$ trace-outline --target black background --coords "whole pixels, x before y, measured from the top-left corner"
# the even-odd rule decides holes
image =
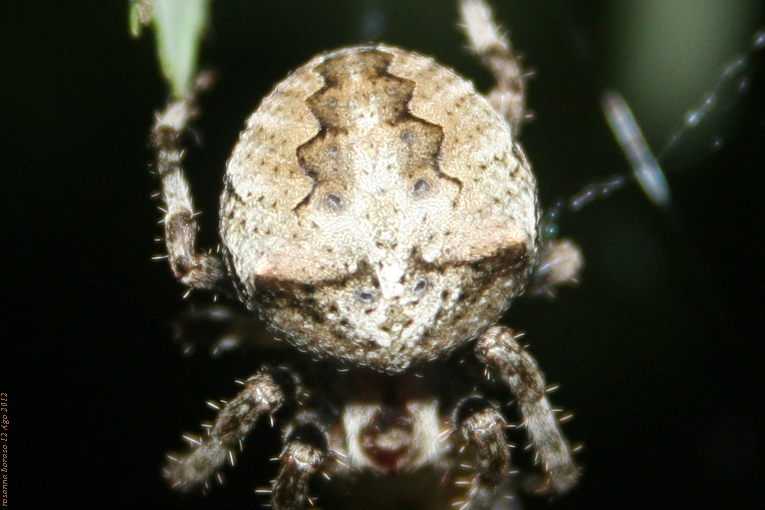
[[[214,361],[204,353],[185,358],[172,340],[171,322],[186,307],[165,263],[149,260],[163,248],[151,240],[160,235],[147,141],[153,114],[166,101],[150,33],[137,42],[128,38],[126,2],[15,2],[0,3],[0,183],[4,294],[0,391],[9,393],[9,507],[31,508],[33,503],[128,508],[252,508],[262,501],[252,494],[254,485],[264,485],[276,466],[263,460],[278,453],[278,435],[263,426],[249,442],[239,467],[227,472],[228,483],[208,497],[183,497],[169,491],[159,475],[165,452],[181,447],[180,432],[199,430],[197,423],[214,415],[203,405],[206,399],[230,397],[237,389],[232,380],[250,375],[261,362],[254,353],[233,354]],[[667,161],[676,221],[657,211],[634,186],[563,220],[562,232],[582,245],[588,263],[582,284],[553,301],[522,299],[503,321],[527,332],[527,342],[551,381],[563,383],[553,400],[576,414],[564,429],[571,440],[584,443],[582,483],[569,495],[555,502],[524,497],[527,508],[761,508],[765,499],[762,463],[765,421],[763,391],[763,222],[765,107],[763,68],[758,66],[722,149],[679,165]],[[530,85],[535,121],[524,128],[523,141],[538,174],[543,205],[593,180],[629,170],[600,113],[598,99],[608,80],[597,60],[610,46],[602,12],[607,2],[547,2],[529,6],[501,3],[496,16],[513,28],[513,41],[537,73]],[[224,163],[246,118],[275,82],[319,51],[366,40],[359,28],[366,6],[361,2],[249,2],[215,1],[212,26],[202,53],[202,62],[217,71],[217,87],[202,100],[203,114],[196,125],[202,144],[191,151],[188,164],[208,246],[214,242],[216,207]],[[431,55],[488,88],[489,76],[465,53],[453,2],[379,2],[375,4],[388,20],[381,39]],[[594,63],[580,59],[583,40]],[[690,108],[700,97],[688,97]]]

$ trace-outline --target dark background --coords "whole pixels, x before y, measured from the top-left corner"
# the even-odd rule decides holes
[[[0,151],[4,285],[1,386],[8,395],[10,508],[31,508],[33,503],[124,508],[253,508],[262,501],[252,494],[254,485],[264,485],[276,466],[263,460],[278,453],[278,434],[260,426],[236,469],[227,471],[228,484],[207,497],[182,497],[169,491],[159,475],[166,451],[181,448],[180,432],[199,430],[198,423],[214,416],[203,402],[235,394],[233,380],[253,373],[261,362],[255,353],[232,354],[216,360],[201,352],[185,358],[173,341],[172,320],[186,307],[165,263],[149,260],[164,249],[151,240],[160,235],[147,140],[154,110],[165,104],[165,88],[157,70],[151,34],[135,42],[128,37],[126,1],[46,2],[0,2]],[[696,159],[665,162],[675,199],[672,219],[654,209],[635,185],[562,220],[562,233],[582,245],[588,263],[581,286],[564,290],[556,301],[524,299],[516,303],[504,321],[526,332],[530,348],[552,381],[563,383],[553,400],[576,414],[564,428],[568,437],[584,444],[582,482],[571,494],[555,502],[525,497],[527,508],[761,508],[765,499],[762,462],[765,421],[763,387],[763,221],[765,110],[763,65],[752,68],[750,90],[740,97],[738,114],[730,110],[722,150],[693,149]],[[218,72],[216,88],[202,100],[203,114],[196,126],[202,143],[189,154],[188,166],[208,245],[214,242],[216,207],[224,163],[247,116],[277,81],[319,51],[367,40],[361,20],[376,8],[386,19],[381,39],[437,57],[487,89],[490,77],[465,53],[453,2],[277,2],[273,3],[220,1],[213,3],[213,23],[202,53],[202,62]],[[524,128],[523,142],[539,176],[541,199],[546,206],[593,180],[629,170],[599,111],[599,97],[606,85],[611,30],[604,23],[605,1],[541,1],[498,4],[497,17],[513,29],[513,41],[537,73],[530,85],[535,121]],[[661,132],[650,141],[658,148],[670,134]],[[687,109],[701,97],[687,97]]]

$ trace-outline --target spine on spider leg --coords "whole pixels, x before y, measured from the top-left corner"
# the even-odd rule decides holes
[[[162,196],[166,209],[164,221],[166,247],[171,268],[176,278],[191,288],[214,290],[221,288],[225,273],[223,261],[212,253],[201,253],[196,251],[196,241],[199,228],[196,221],[189,186],[182,167],[183,152],[180,140],[192,115],[192,106],[189,98],[169,103],[166,109],[158,114],[151,138],[156,152],[156,172],[161,180]]]

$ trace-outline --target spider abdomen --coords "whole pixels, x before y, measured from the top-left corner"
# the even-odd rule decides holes
[[[443,356],[491,326],[523,288],[536,259],[536,180],[506,121],[474,89],[472,84],[428,58],[385,45],[344,49],[317,57],[282,81],[251,117],[230,160],[222,202],[221,229],[224,250],[242,300],[295,345],[316,355],[392,372]]]

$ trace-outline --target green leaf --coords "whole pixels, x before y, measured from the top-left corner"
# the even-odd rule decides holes
[[[146,11],[137,4],[143,4],[144,9],[149,2],[153,10],[153,20],[156,33],[160,66],[173,94],[177,98],[188,96],[192,90],[194,77],[197,71],[197,61],[201,39],[209,17],[209,0],[139,0],[132,3],[130,12],[131,30],[134,34],[140,33],[140,25],[146,19],[142,16]]]

